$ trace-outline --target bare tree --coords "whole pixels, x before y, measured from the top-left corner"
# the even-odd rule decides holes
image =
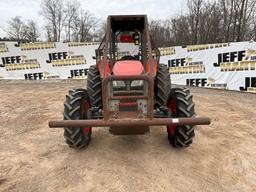
[[[45,28],[46,31],[45,36],[47,41],[50,42],[54,41],[53,38],[53,36],[52,27],[48,25],[46,25]]]
[[[39,37],[40,36],[36,22],[32,20],[30,20],[24,25],[23,30],[23,38],[31,42],[33,42],[37,41],[37,40]]]
[[[73,25],[75,22],[75,20],[78,16],[80,4],[79,2],[75,0],[76,1],[69,1],[67,2],[65,7],[66,17],[65,28],[66,26],[66,41],[70,42],[71,40],[71,30],[73,26]]]
[[[172,18],[166,23],[166,20],[150,22],[153,38],[159,42],[161,46],[165,46],[169,44],[176,45],[199,44],[211,43],[226,42],[237,41],[256,40],[256,0],[218,0],[214,1],[192,0],[187,0],[187,7],[188,11],[181,15]],[[167,23],[170,23],[170,27]]]
[[[171,19],[161,20],[153,20],[151,19],[149,23],[150,30],[152,38],[155,40],[155,45],[158,46],[169,46],[174,42],[172,42],[173,40],[172,35],[173,37],[172,30],[172,21]]]
[[[174,18],[172,18],[171,21],[171,28],[173,36],[173,41],[172,45],[183,45],[192,44],[192,40],[191,35],[189,28],[189,24],[188,17],[186,16],[181,15]]]
[[[249,26],[246,26],[249,21],[252,17],[252,14],[255,9],[256,1],[254,0],[238,0],[240,1],[236,1],[237,5],[237,10],[238,14],[237,14],[238,16],[236,20],[237,29],[236,34],[236,41],[240,41],[247,32],[248,28],[247,27]]]
[[[203,0],[188,0],[187,3],[188,8],[190,16],[190,17],[189,21],[192,34],[193,43],[195,44],[199,43],[198,40],[199,33],[198,35],[200,20],[202,18],[202,14],[201,10],[203,5]]]
[[[224,38],[225,36],[224,40],[225,42],[229,42],[231,39],[232,21],[234,13],[234,9],[235,3],[234,5],[234,0],[221,0],[219,3],[219,4],[223,18],[222,27],[221,25],[222,30],[222,34]]]
[[[8,21],[8,28],[6,29],[3,28],[3,29],[7,34],[10,39],[14,39],[19,41],[20,40],[24,39],[24,35],[23,31],[25,23],[24,25],[24,23],[21,19],[21,17],[17,16],[13,18],[12,17],[10,21]]]
[[[87,40],[89,40],[90,35],[90,31],[97,25],[98,21],[91,13],[82,9],[81,9],[79,14],[77,18],[74,21],[73,33],[73,37],[75,41],[83,42]]]
[[[238,41],[243,41],[252,39],[256,40],[256,0],[210,0],[206,1],[202,0],[187,0],[187,4],[186,11],[182,14],[168,19],[156,20],[150,20],[150,28],[153,39],[155,40],[158,46],[185,45],[190,44],[199,44]],[[77,0],[64,3],[64,0],[43,0],[42,12],[47,21],[46,31],[48,40],[56,41],[60,41],[63,26],[65,26],[66,41],[85,41],[99,39],[104,35],[104,25],[98,25],[98,21],[91,13],[80,8],[80,5]],[[18,23],[16,26],[16,31],[19,31]],[[17,21],[15,22],[22,24]]]
[[[101,41],[104,37],[105,34],[107,30],[107,24],[105,20],[103,21],[101,21],[100,24],[97,25],[96,31],[93,32],[96,34],[94,34],[96,38],[95,41]]]
[[[256,22],[255,24],[256,18],[256,11],[254,11],[252,15],[252,19],[251,20],[248,24],[250,29],[250,33],[249,34],[250,40],[253,40],[253,38],[256,42]]]
[[[22,18],[18,16],[15,17],[10,19],[12,20],[8,21],[8,25],[7,29],[3,29],[7,34],[9,39],[11,39],[19,41],[37,41],[40,35],[38,30],[37,25],[35,21],[31,20],[25,21],[27,22],[22,21]]]
[[[47,22],[48,29],[50,27],[53,34],[53,41],[60,41],[61,34],[64,24],[66,17],[64,10],[63,0],[43,0],[42,5],[42,13]],[[48,31],[49,33],[49,30]]]

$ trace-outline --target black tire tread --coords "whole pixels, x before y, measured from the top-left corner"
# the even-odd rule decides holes
[[[185,117],[183,118],[191,117],[195,116],[195,105],[193,101],[193,97],[190,93],[190,91],[186,88],[173,88],[170,93],[170,97],[171,97],[175,100],[176,106],[176,114],[171,117],[176,118],[180,118]],[[195,136],[194,130],[194,126],[186,125],[184,126],[177,126],[174,135],[170,135],[168,132],[168,136],[171,144],[175,147],[187,147],[191,144],[192,144],[194,136]]]
[[[155,85],[155,95],[156,103],[160,106],[166,106],[168,97],[169,97],[171,87],[171,83],[170,74],[168,68],[165,64],[159,64],[156,76]]]
[[[87,88],[90,100],[91,107],[92,106],[102,108],[102,85],[101,81],[100,74],[96,65],[91,65],[88,71],[87,82]]]
[[[64,120],[71,120],[81,119],[85,118],[81,116],[81,107],[83,103],[84,99],[89,99],[88,95],[86,90],[82,89],[79,89],[75,90],[70,90],[68,95],[66,96],[66,100],[64,103],[64,113],[63,111]],[[84,134],[82,128],[78,127],[77,128],[73,128],[65,127],[64,130],[64,137],[66,141],[66,142],[71,148],[80,149],[87,147],[91,139],[91,132],[87,135]]]

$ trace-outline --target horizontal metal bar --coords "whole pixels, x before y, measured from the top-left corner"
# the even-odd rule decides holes
[[[123,76],[116,76],[113,75],[109,76],[105,79],[103,79],[107,81],[122,80],[140,80],[153,81],[152,77],[151,77],[147,75],[139,75]]]
[[[134,95],[143,95],[144,94],[143,90],[128,90],[130,91],[125,90],[123,91],[115,91],[113,92],[114,96],[120,96],[127,95],[125,96],[129,95],[127,96]]]
[[[96,127],[117,126],[151,126],[172,125],[209,125],[211,120],[207,117],[198,117],[196,118],[155,118],[151,120],[147,119],[121,119],[113,120],[115,119],[107,120],[67,120],[51,121],[49,122],[49,126],[50,128],[65,127]]]
[[[138,103],[136,102],[122,102],[124,103],[120,102],[119,105],[119,107],[137,107],[138,105]]]
[[[112,96],[108,98],[111,99],[116,100],[114,99],[119,100],[135,99],[148,99],[148,96],[140,95],[132,95],[128,96],[127,94],[127,96],[124,95],[120,96]]]

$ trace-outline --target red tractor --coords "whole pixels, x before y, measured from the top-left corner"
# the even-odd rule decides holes
[[[144,134],[149,131],[149,126],[166,126],[169,141],[173,147],[186,147],[190,145],[194,136],[194,125],[205,125],[210,124],[210,119],[206,117],[195,117],[194,103],[190,91],[186,88],[171,88],[171,82],[168,67],[164,64],[159,63],[160,52],[154,45],[149,32],[147,15],[130,15],[128,16],[109,16],[107,22],[107,30],[103,40],[96,52],[96,65],[90,66],[87,78],[87,89],[82,89],[70,90],[64,103],[64,120],[54,121],[49,122],[49,127],[64,127],[64,136],[68,145],[73,148],[82,148],[87,147],[91,139],[92,131],[92,127],[110,127],[110,132],[117,135],[124,134]]]

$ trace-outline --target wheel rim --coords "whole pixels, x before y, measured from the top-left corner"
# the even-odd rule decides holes
[[[89,100],[85,100],[83,103],[82,107],[81,116],[83,119],[87,119],[88,117],[87,118],[87,113],[90,107],[90,105],[88,101]],[[87,135],[91,132],[91,127],[82,127],[83,132],[86,136]]]

